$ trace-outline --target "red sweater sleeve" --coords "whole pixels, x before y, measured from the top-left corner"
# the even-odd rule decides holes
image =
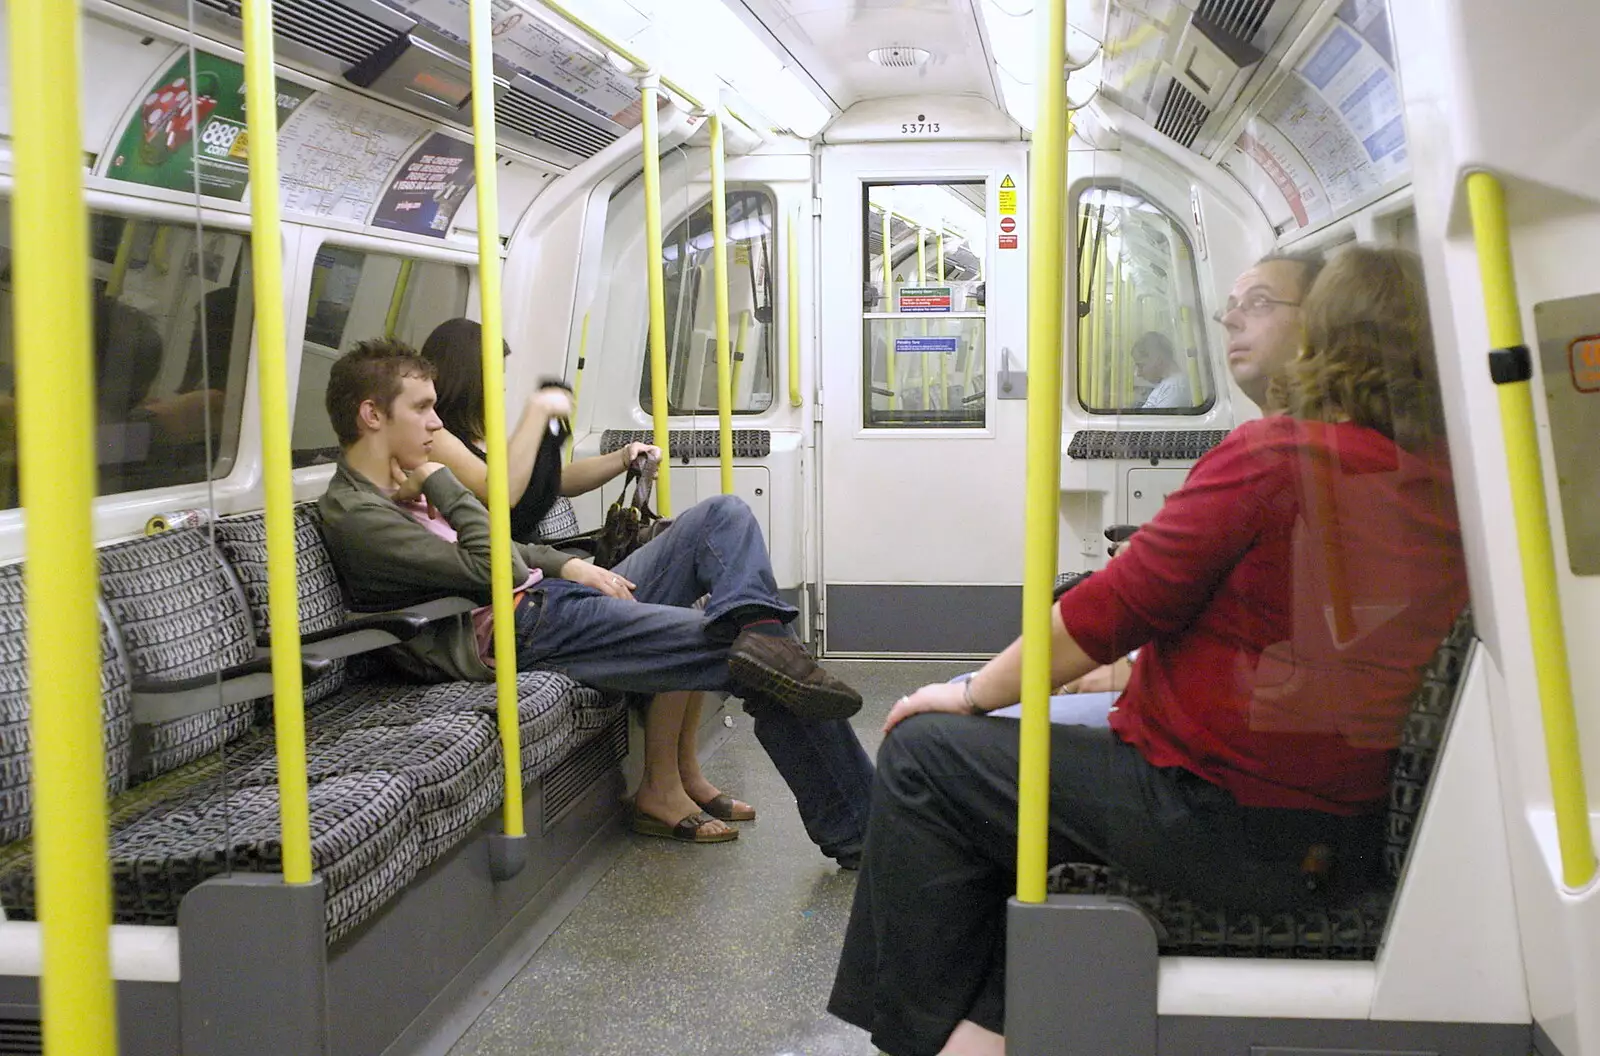
[[[1283,454],[1260,442],[1262,433],[1274,427],[1266,420],[1243,425],[1197,463],[1181,489],[1169,496],[1156,517],[1142,527],[1109,565],[1061,597],[1060,611],[1067,632],[1090,657],[1105,664],[1159,636],[1175,633],[1191,624],[1261,530],[1263,510],[1277,499],[1288,482],[1282,472]]]

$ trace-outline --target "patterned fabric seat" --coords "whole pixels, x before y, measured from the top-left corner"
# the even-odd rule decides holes
[[[1293,913],[1251,913],[1207,907],[1136,884],[1118,868],[1073,862],[1052,867],[1047,881],[1054,893],[1120,896],[1140,904],[1160,925],[1160,953],[1171,956],[1371,960],[1375,957],[1386,925],[1392,898],[1403,872],[1475,633],[1470,613],[1463,612],[1427,668],[1410,710],[1392,770],[1383,865],[1385,885],[1344,906]]]
[[[338,627],[346,618],[346,601],[329,552],[322,539],[319,513],[315,504],[299,504],[294,511],[299,623],[302,635]],[[264,514],[257,513],[218,519],[215,524],[215,542],[240,581],[260,642],[270,642],[270,619]],[[327,674],[304,686],[304,700],[308,707],[343,688],[347,679],[347,661],[339,658]],[[270,723],[270,700],[264,701],[263,714],[257,717],[264,723]]]
[[[207,527],[196,525],[103,548],[99,553],[101,591],[113,628],[120,637],[133,681],[146,684],[173,683],[218,672],[251,659],[256,655],[251,617],[240,585],[211,544]],[[246,734],[254,723],[254,702],[243,701],[180,719],[141,727],[136,731],[132,778],[140,780],[160,774],[203,756]]]
[[[22,565],[0,567],[0,845],[21,839],[31,832],[31,781],[30,694]],[[129,783],[131,721],[130,680],[125,659],[102,615],[100,640],[102,716],[107,798],[121,794]]]
[[[220,752],[134,789],[112,803],[110,855],[114,888],[114,920],[126,924],[174,925],[183,895],[203,881],[232,872],[281,872],[281,839],[277,784],[242,784],[224,771]],[[379,771],[314,778],[309,790],[313,868],[325,881],[327,929],[330,943],[346,933],[406,886],[421,864],[416,792],[405,775]],[[10,919],[36,919],[32,842],[19,842],[0,850],[0,894]],[[259,733],[244,744],[247,751],[271,736]]]

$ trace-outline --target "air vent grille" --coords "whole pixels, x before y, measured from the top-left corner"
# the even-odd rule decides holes
[[[0,1021],[0,1056],[43,1056],[42,1023],[35,1020],[22,1020],[6,1019]]]
[[[616,768],[628,754],[628,719],[623,714],[609,727],[564,760],[543,779],[542,831],[549,831],[595,782]]]
[[[1210,110],[1178,81],[1173,80],[1156,121],[1156,129],[1185,147],[1192,146],[1202,126],[1210,116]]]
[[[496,110],[497,122],[502,126],[568,151],[580,157],[589,158],[617,140],[616,136],[589,124],[559,108],[517,88],[511,87],[497,99]]]
[[[275,0],[274,21],[277,33],[286,39],[332,56],[352,67],[388,43],[398,34],[396,30],[378,20],[324,0]],[[198,0],[199,5],[235,18],[241,18],[240,0]]]
[[[1260,30],[1273,7],[1275,0],[1201,0],[1197,11],[1197,15],[1238,39],[1247,42],[1251,41]]]

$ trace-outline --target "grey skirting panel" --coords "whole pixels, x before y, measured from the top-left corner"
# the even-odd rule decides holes
[[[999,653],[1015,639],[1020,630],[1022,587],[1015,585],[878,585],[829,583],[826,588],[824,649],[830,654],[979,656]]]
[[[1067,454],[1071,459],[1117,459],[1196,460],[1223,440],[1227,434],[1227,430],[1079,430],[1073,435]]]
[[[1445,1023],[1163,1016],[1159,1020],[1159,1056],[1527,1056],[1532,1046],[1532,1027],[1526,1024]]]
[[[715,429],[703,430],[675,430],[669,430],[669,454],[675,458],[720,458],[721,452],[719,431]],[[737,458],[765,458],[771,452],[771,432],[763,429],[734,429],[733,434],[733,455]],[[633,442],[654,443],[654,433],[647,430],[604,430],[601,441],[601,454],[609,454]]]

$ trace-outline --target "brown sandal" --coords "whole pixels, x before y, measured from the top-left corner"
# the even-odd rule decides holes
[[[756,817],[755,809],[748,804],[743,803],[724,793],[720,793],[708,801],[697,801],[703,811],[718,820],[725,822],[734,822],[753,821]]]
[[[633,815],[631,826],[633,831],[640,834],[668,838],[679,842],[700,843],[716,843],[732,841],[738,837],[738,831],[731,829],[723,833],[701,834],[700,829],[714,820],[720,820],[699,812],[688,815],[674,825],[670,825],[642,812],[637,812]]]

